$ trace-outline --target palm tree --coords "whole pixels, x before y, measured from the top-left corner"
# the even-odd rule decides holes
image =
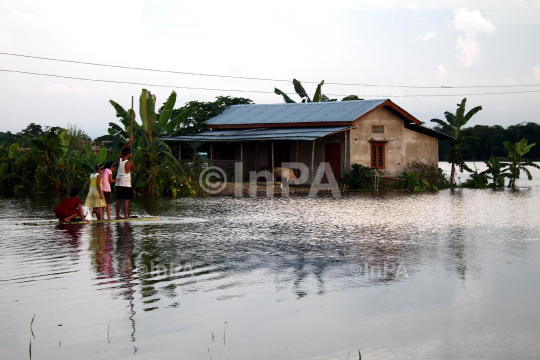
[[[328,97],[321,93],[322,89],[322,85],[324,85],[324,80],[319,83],[312,100],[307,94],[307,93],[299,80],[293,79],[293,85],[296,92],[300,97],[302,99],[301,103],[310,102],[318,102],[333,101],[337,101],[337,99],[329,99]],[[297,103],[291,99],[288,95],[279,89],[275,88],[274,92],[278,95],[281,95],[286,103]],[[342,101],[355,100],[364,100],[355,95],[350,95],[343,98]]]
[[[535,164],[530,160],[522,157],[529,152],[532,147],[536,145],[536,143],[531,144],[527,145],[528,141],[525,137],[522,140],[516,143],[511,143],[507,141],[503,143],[505,147],[508,151],[509,169],[508,169],[510,173],[506,175],[510,180],[508,187],[515,189],[516,187],[516,181],[520,176],[520,172],[523,171],[527,174],[529,180],[532,180],[532,176],[530,172],[525,166],[531,166],[540,169],[539,165]]]
[[[462,126],[466,125],[473,115],[482,110],[482,106],[477,106],[465,114],[465,110],[466,98],[464,98],[460,104],[457,104],[458,107],[455,114],[449,112],[445,112],[446,123],[439,119],[432,119],[431,121],[439,124],[444,132],[451,136],[452,136],[449,157],[448,161],[452,163],[450,183],[452,189],[455,185],[455,172],[456,164],[459,168],[460,172],[463,172],[463,168],[472,173],[472,170],[467,167],[463,159],[461,148],[461,143],[466,139],[471,139],[481,141],[481,140],[475,137],[463,135],[461,131]]]

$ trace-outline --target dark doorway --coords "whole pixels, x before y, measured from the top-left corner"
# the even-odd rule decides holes
[[[282,167],[282,162],[290,162],[290,144],[286,142],[274,142],[274,167]],[[272,163],[271,144],[269,144],[268,161],[268,166],[271,167]]]

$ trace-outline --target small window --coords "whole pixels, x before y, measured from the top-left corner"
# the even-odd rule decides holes
[[[385,168],[384,155],[385,151],[384,150],[384,143],[371,143],[371,168],[383,169]]]
[[[384,126],[379,126],[373,125],[372,128],[372,133],[379,133],[384,134]]]

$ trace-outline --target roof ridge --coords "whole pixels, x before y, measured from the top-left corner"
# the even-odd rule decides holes
[[[294,103],[278,103],[256,104],[236,104],[228,106],[231,107],[252,106],[270,106],[268,105],[277,106],[284,106],[305,105],[316,105],[334,103],[342,103],[342,101],[326,101],[324,102],[316,102]],[[358,100],[349,100],[345,102],[348,103],[361,102],[374,101],[385,101],[390,99],[380,99]]]

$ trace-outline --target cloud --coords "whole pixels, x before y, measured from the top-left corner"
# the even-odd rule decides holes
[[[439,78],[444,78],[448,72],[448,70],[441,64],[439,64],[437,68],[437,73],[436,73]]]
[[[419,10],[417,6],[413,3],[409,2],[408,4],[407,2],[407,7],[413,10],[417,11]]]
[[[455,48],[459,50],[455,57],[460,63],[466,67],[469,67],[475,64],[480,58],[480,46],[476,39],[480,34],[485,34],[489,36],[493,35],[495,31],[495,26],[488,20],[484,18],[479,10],[468,11],[466,8],[461,8],[454,11],[455,18],[449,25],[464,35],[458,37]]]
[[[417,36],[417,39],[422,40],[427,40],[432,38],[436,36],[436,34],[437,33],[428,31],[426,34],[422,34]]]
[[[535,66],[532,71],[533,77],[535,80],[540,81],[540,66]]]

